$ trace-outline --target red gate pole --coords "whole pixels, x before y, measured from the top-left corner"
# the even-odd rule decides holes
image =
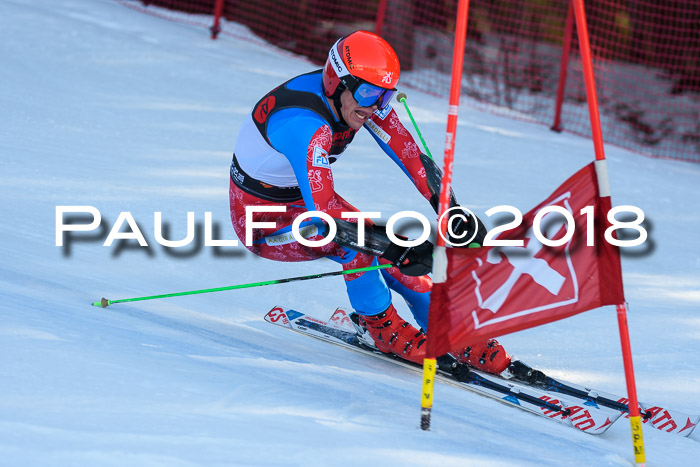
[[[454,157],[454,148],[456,136],[458,113],[462,79],[468,16],[469,0],[459,0],[452,63],[451,84],[443,165],[443,174],[441,182],[441,190],[439,201],[438,218],[449,208],[452,173]],[[436,262],[433,282],[444,282],[446,274],[446,259],[442,262],[441,255],[436,252]],[[442,249],[444,257],[445,239],[438,234],[436,244],[437,249]],[[437,226],[444,232],[446,221]]]
[[[616,306],[617,312],[618,324],[622,349],[629,403],[629,416],[635,456],[635,462],[639,465],[644,465],[645,461],[645,454],[641,420],[640,415],[634,375],[632,356],[627,319],[627,311],[625,303]]]
[[[469,0],[459,0],[455,33],[452,63],[451,88],[450,92],[442,178],[438,214],[438,220],[449,208],[455,139],[456,135],[460,95],[461,91],[469,4]],[[426,358],[424,360],[424,374],[421,417],[421,428],[429,431],[430,423],[430,413],[433,401],[432,395],[436,360],[430,346],[431,340],[428,329]],[[443,236],[438,234],[434,254],[433,283],[445,282],[447,278],[447,261],[445,239],[446,221],[438,223],[438,228],[443,232]]]
[[[379,2],[375,27],[375,33],[381,36],[381,34],[385,17],[386,8],[387,0],[380,0]]]
[[[573,0],[582,63],[596,160],[596,170],[598,177],[600,196],[608,198],[606,205],[610,206],[610,191],[604,151],[601,124],[595,86],[592,58],[585,14],[584,0]],[[635,461],[639,465],[644,465],[645,457],[643,437],[634,374],[625,303],[617,305],[617,315],[629,403],[629,416],[631,427]]]
[[[600,121],[600,117],[593,70],[592,57],[586,20],[583,0],[572,0],[574,5],[579,44],[587,98],[591,128],[596,160],[601,161],[605,160],[602,132]],[[609,196],[609,192],[608,194],[601,196]]]
[[[563,39],[562,52],[560,64],[560,73],[556,98],[554,121],[551,130],[558,132],[563,130],[561,123],[561,116],[565,90],[568,67],[572,40],[574,17],[573,4],[569,2],[564,34]]]
[[[223,12],[224,0],[216,0],[214,10],[214,22],[210,29],[211,33],[211,39],[215,40],[221,30],[220,25],[220,18]]]

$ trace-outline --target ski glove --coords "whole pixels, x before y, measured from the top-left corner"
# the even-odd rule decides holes
[[[383,254],[382,258],[386,259],[399,268],[402,273],[409,276],[422,276],[431,272],[433,260],[432,256],[433,250],[433,243],[426,241],[423,243],[413,247],[403,247],[392,243]]]
[[[450,217],[449,221],[452,227],[452,235],[448,229],[447,239],[452,247],[463,243],[473,235],[475,230],[477,232],[472,241],[466,245],[462,245],[462,247],[476,246],[482,246],[487,232],[483,224],[476,216],[472,216],[462,209],[456,209],[450,212]],[[426,181],[431,194],[430,203],[436,213],[439,213],[439,201],[441,189],[441,185],[442,171],[429,156],[421,153],[420,159],[426,172]],[[450,190],[450,207],[458,206],[453,190]]]
[[[459,245],[465,248],[474,245],[482,246],[487,232],[482,222],[475,216],[470,215],[465,211],[456,209],[450,212],[451,215],[448,222],[447,233],[447,238],[450,245],[455,246]],[[469,244],[461,245],[473,235],[476,229],[476,234]],[[474,227],[478,222],[478,227]]]
[[[334,219],[337,227],[337,231],[334,242],[342,246],[363,253],[387,259],[403,273],[410,276],[421,276],[430,273],[432,269],[432,255],[433,245],[428,241],[414,247],[403,247],[392,243],[386,234],[385,227],[380,225],[366,226],[365,231],[365,241],[363,246],[359,245],[357,233],[357,225],[341,219]],[[396,236],[404,240],[408,239],[402,236]]]

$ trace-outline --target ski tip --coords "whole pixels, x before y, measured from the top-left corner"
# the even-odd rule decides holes
[[[97,307],[106,308],[110,303],[109,299],[103,298],[101,300],[97,302],[93,302],[92,305]]]

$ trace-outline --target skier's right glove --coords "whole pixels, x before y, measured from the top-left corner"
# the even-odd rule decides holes
[[[433,243],[426,241],[423,243],[413,247],[403,247],[392,243],[383,254],[382,258],[386,259],[399,268],[402,273],[409,276],[420,276],[425,275],[431,272],[433,260],[432,256],[433,250]]]
[[[430,273],[432,269],[432,257],[433,245],[428,241],[414,247],[403,247],[395,244],[388,238],[384,226],[378,225],[366,226],[365,233],[365,241],[363,246],[359,245],[357,233],[357,225],[341,219],[335,219],[337,230],[334,242],[342,246],[360,252],[386,259],[399,268],[402,273],[411,276],[421,276]],[[396,235],[403,240],[408,240],[404,236]]]

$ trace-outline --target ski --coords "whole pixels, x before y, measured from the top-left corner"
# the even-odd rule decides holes
[[[573,397],[580,400],[582,404],[588,407],[600,408],[601,406],[619,411],[625,418],[629,418],[629,402],[627,398],[615,395],[551,377],[533,368],[516,359],[511,365],[508,372],[512,379],[506,379],[489,375],[489,377],[505,381],[517,382],[531,386],[537,387],[555,396]],[[642,423],[666,433],[689,437],[700,422],[700,415],[693,415],[657,405],[639,402],[639,407]],[[331,318],[331,322],[338,316],[346,315],[345,311],[339,309]],[[476,375],[481,373],[475,370]]]
[[[537,387],[506,380],[496,376],[459,366],[459,371],[453,371],[453,362],[438,359],[438,373],[435,380],[487,396],[509,405],[516,407],[542,417],[550,419],[590,434],[602,434],[623,414],[619,410],[599,405],[587,405],[580,398],[549,392]],[[327,322],[293,309],[276,306],[265,315],[265,321],[342,347],[369,355],[418,372],[422,370],[420,366],[380,352],[362,335],[358,333],[347,312],[339,307]]]
[[[629,418],[629,401],[626,397],[622,397],[596,390],[572,383],[553,378],[516,360],[511,366],[510,370],[514,379],[542,389],[548,392],[565,394],[585,400],[584,404],[590,406],[603,406],[617,410],[627,418]],[[691,434],[700,421],[700,415],[691,415],[675,410],[671,410],[661,406],[639,402],[639,410],[642,422],[660,431],[687,437]]]

